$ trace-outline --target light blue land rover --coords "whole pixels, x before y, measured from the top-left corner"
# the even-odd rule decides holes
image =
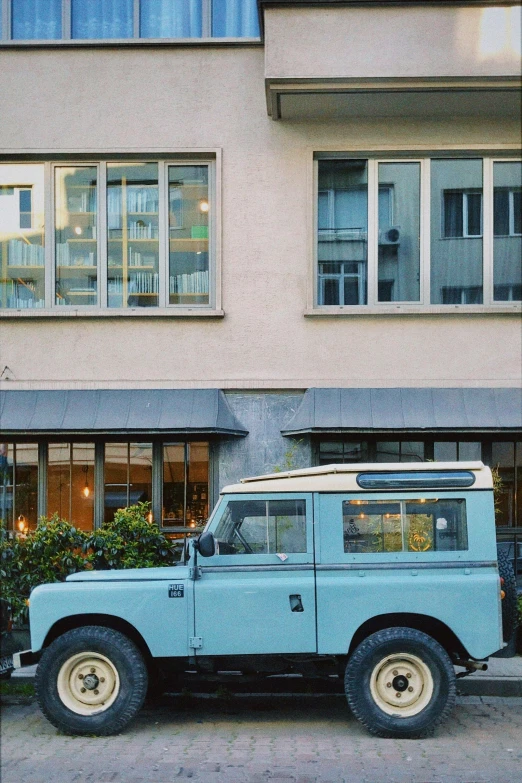
[[[514,633],[516,589],[510,565],[497,560],[491,471],[480,462],[466,463],[333,465],[251,478],[224,489],[203,534],[188,547],[185,564],[162,568],[76,573],[64,583],[42,585],[33,591],[30,602],[31,656],[39,660],[36,680],[38,699],[43,712],[56,727],[70,734],[109,734],[120,731],[140,711],[149,682],[190,669],[203,673],[236,670],[263,675],[314,670],[319,677],[340,673],[351,710],[370,732],[385,737],[424,737],[449,715],[455,701],[457,665],[464,675],[484,666],[484,659],[501,649]]]

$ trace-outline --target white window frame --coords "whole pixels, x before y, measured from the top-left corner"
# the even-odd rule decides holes
[[[520,162],[520,157],[500,157],[493,152],[488,155],[484,152],[434,150],[430,148],[423,155],[402,153],[388,157],[379,150],[354,150],[348,153],[343,153],[336,150],[311,151],[311,206],[309,213],[313,229],[310,234],[311,241],[310,266],[312,277],[305,316],[322,316],[341,315],[346,316],[369,315],[403,315],[467,313],[521,313],[522,303],[518,301],[495,301],[493,291],[493,163],[498,162]],[[483,283],[483,304],[431,304],[430,299],[431,273],[430,269],[431,247],[431,161],[442,157],[452,159],[481,158],[483,165],[482,201]],[[320,305],[318,286],[318,160],[368,160],[368,293],[366,305]],[[420,297],[418,302],[378,302],[378,167],[380,163],[411,163],[420,163]],[[480,238],[477,234],[468,238]]]
[[[72,0],[61,0],[62,36],[56,39],[13,39],[11,33],[12,9],[12,0],[0,0],[0,17],[2,22],[0,40],[0,45],[8,43],[22,46],[38,44],[43,45],[47,44],[55,46],[60,44],[77,45],[115,44],[122,45],[140,42],[170,43],[174,41],[180,41],[193,43],[204,42],[234,41],[260,43],[260,37],[237,37],[221,38],[212,36],[212,0],[201,0],[202,6],[202,33],[200,37],[186,38],[164,38],[156,39],[140,37],[140,0],[132,0],[133,6],[132,36],[127,38],[95,39],[72,39]]]
[[[170,316],[195,317],[223,316],[221,296],[221,150],[215,149],[206,153],[191,154],[187,151],[161,156],[144,154],[138,159],[123,155],[92,159],[66,158],[62,160],[33,161],[44,166],[44,221],[45,307],[21,309],[11,308],[0,309],[0,317],[76,316],[81,317],[147,317]],[[158,214],[159,246],[159,283],[158,306],[108,308],[107,281],[107,165],[113,163],[133,165],[141,162],[155,162],[158,166],[159,209]],[[97,202],[97,305],[57,305],[55,301],[56,271],[55,200],[56,169],[67,167],[96,167],[98,195]],[[209,201],[211,206],[209,218],[209,304],[169,304],[169,236],[168,167],[173,165],[190,166],[207,166]],[[20,163],[19,158],[2,159],[2,163]]]

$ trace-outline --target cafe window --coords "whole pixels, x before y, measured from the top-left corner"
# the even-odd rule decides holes
[[[38,445],[27,443],[14,444],[10,443],[0,443],[0,518],[8,530],[14,530],[21,533],[36,527],[38,515]]]
[[[164,529],[189,528],[196,528],[202,526],[207,520],[209,509],[209,450],[208,443],[199,442],[163,444],[163,490],[162,525]]]
[[[48,447],[47,492],[47,516],[57,514],[61,518],[70,521],[77,527],[83,530],[92,530],[94,522],[94,502],[95,498],[94,483],[94,477],[95,449],[94,444],[84,443],[50,443]]]

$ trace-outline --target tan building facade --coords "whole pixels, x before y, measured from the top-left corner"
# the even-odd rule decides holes
[[[154,516],[169,529],[203,518],[219,487],[248,473],[326,461],[479,458],[501,466],[506,482],[505,525],[522,525],[521,301],[520,5],[506,2],[302,3],[193,3],[194,15],[175,26],[171,17],[148,13],[155,3],[136,3],[127,31],[111,27],[106,19],[83,20],[69,0],[62,1],[49,37],[37,39],[44,21],[21,15],[22,2],[3,0],[0,54],[0,116],[1,377],[6,465],[4,513],[14,525],[20,516],[33,522],[39,513],[79,514],[85,527],[102,522],[116,505],[138,499],[152,500]],[[199,427],[182,420],[150,421],[148,405],[178,405],[155,393],[213,390],[231,418],[224,430],[211,415]],[[104,405],[107,392],[144,392],[129,403],[127,420],[66,418],[75,405]],[[364,390],[371,414],[363,422],[342,390]],[[292,416],[303,417],[315,388],[317,417],[293,428]],[[91,485],[88,514],[77,499],[85,478]],[[456,390],[458,403],[439,397],[442,390]],[[407,418],[413,404],[421,407],[416,420]],[[330,424],[318,420],[333,405]]]

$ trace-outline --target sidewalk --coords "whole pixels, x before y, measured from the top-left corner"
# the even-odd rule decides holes
[[[513,658],[490,658],[488,662],[488,670],[476,672],[471,675],[457,680],[458,691],[461,695],[480,696],[522,697],[522,656],[519,655]],[[280,676],[261,680],[250,689],[258,695],[260,690],[264,692],[281,693],[297,692],[302,690],[299,686],[303,682],[302,678]],[[14,682],[31,682],[34,678],[37,666],[29,666],[16,671],[12,675]],[[331,683],[317,680],[315,688],[319,692],[326,692],[331,693],[339,690],[337,680]],[[218,683],[198,683],[197,695],[202,695],[213,691],[218,687]],[[242,681],[239,677],[225,683],[231,690]],[[196,685],[195,680],[187,686]]]

